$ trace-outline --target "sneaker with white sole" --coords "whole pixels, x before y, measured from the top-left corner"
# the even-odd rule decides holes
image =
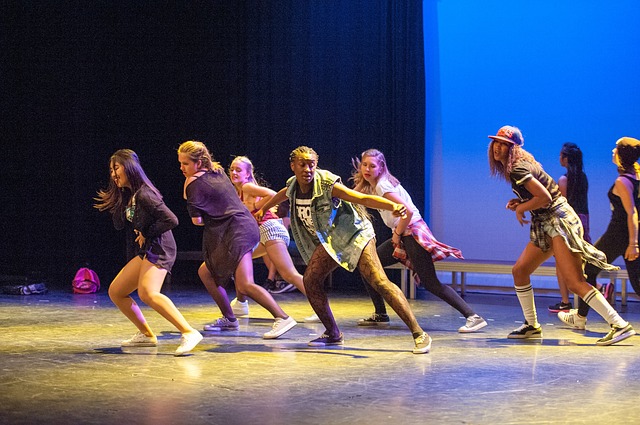
[[[424,354],[429,353],[431,347],[432,339],[425,331],[420,336],[414,339],[415,346],[412,352],[415,354]]]
[[[153,347],[157,346],[157,337],[155,336],[150,337],[143,334],[142,332],[138,331],[129,339],[125,340],[121,342],[121,346],[126,347]]]
[[[510,333],[507,338],[512,339],[521,339],[542,338],[542,329],[540,325],[536,326],[538,327],[528,324],[525,320],[525,323]]]
[[[263,336],[264,339],[274,339],[279,337],[294,327],[298,323],[290,316],[286,319],[280,318],[276,318],[270,331],[266,332]]]
[[[249,309],[248,300],[247,300],[243,302],[239,301],[236,297],[231,301],[230,305],[235,316],[244,316],[249,315]]]
[[[204,338],[198,331],[193,331],[182,334],[181,339],[180,345],[176,350],[174,354],[176,356],[182,356],[192,351],[195,346]]]
[[[273,287],[274,288],[267,290],[272,294],[280,294],[294,291],[296,289],[294,285],[285,281],[276,281]]]
[[[338,337],[331,337],[324,332],[320,337],[310,341],[307,345],[311,347],[320,347],[340,345],[344,345],[344,337],[341,332]]]
[[[615,325],[611,325],[611,329],[607,335],[596,342],[596,345],[604,346],[611,345],[624,340],[636,334],[636,332],[631,325],[632,324],[627,323],[627,325],[623,327],[619,327]]]
[[[575,329],[584,330],[586,327],[587,318],[579,315],[577,309],[573,309],[568,312],[559,312],[557,316],[562,322]]]
[[[373,312],[370,317],[358,320],[357,325],[360,326],[389,326],[390,322],[389,316],[386,314],[380,314]]]
[[[239,320],[232,321],[225,317],[221,317],[214,322],[209,324],[205,324],[203,328],[205,332],[206,331],[220,331],[239,330]]]
[[[304,319],[304,323],[321,323],[321,321],[317,315],[315,313],[305,318]]]
[[[487,322],[483,318],[476,314],[474,314],[466,319],[466,324],[458,329],[458,332],[463,333],[469,333],[477,331],[487,326]]]

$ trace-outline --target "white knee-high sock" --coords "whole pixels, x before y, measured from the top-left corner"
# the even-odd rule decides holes
[[[618,314],[607,301],[605,297],[596,288],[592,288],[585,296],[583,299],[589,306],[599,314],[611,325],[622,327],[626,326],[628,322],[621,318]]]
[[[521,305],[522,310],[526,321],[530,325],[536,327],[540,326],[537,320],[537,315],[534,300],[534,295],[533,290],[531,284],[522,287],[518,286],[515,286],[516,294]]]

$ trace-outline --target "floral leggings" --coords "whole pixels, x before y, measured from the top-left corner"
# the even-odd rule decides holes
[[[375,239],[372,239],[364,249],[358,262],[357,268],[367,283],[378,292],[409,328],[414,335],[423,332],[414,315],[402,291],[392,282],[387,278],[375,248]],[[324,286],[325,279],[339,266],[335,261],[326,251],[322,245],[318,245],[311,257],[303,276],[303,281],[309,302],[326,329],[326,335],[336,338],[340,333],[329,304],[328,298]]]

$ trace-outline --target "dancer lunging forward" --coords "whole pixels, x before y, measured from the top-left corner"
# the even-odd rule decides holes
[[[430,350],[431,338],[418,324],[401,290],[387,278],[375,249],[375,235],[371,224],[361,206],[392,211],[397,216],[406,215],[406,207],[381,197],[359,193],[344,186],[339,177],[325,170],[317,169],[318,155],[313,149],[302,145],[291,152],[289,160],[294,176],[287,181],[287,185],[262,207],[258,215],[289,198],[291,207],[291,230],[302,257],[307,264],[303,279],[309,301],[326,329],[323,335],[309,342],[310,346],[342,345],[344,338],[335,321],[324,287],[325,278],[339,266],[349,271],[353,271],[358,268],[362,276],[374,289],[378,291],[411,330],[415,345],[412,353],[425,353]]]
[[[516,217],[521,226],[530,222],[524,216],[528,210],[531,216],[530,240],[514,266],[512,271],[516,293],[525,317],[525,323],[509,334],[507,338],[541,338],[543,329],[538,323],[530,277],[537,267],[553,255],[556,260],[556,268],[559,275],[566,283],[569,290],[580,297],[609,323],[611,330],[606,336],[597,340],[596,345],[610,345],[623,340],[635,334],[633,327],[614,310],[600,292],[585,281],[582,266],[583,260],[604,270],[616,270],[615,266],[608,264],[605,255],[583,239],[583,231],[580,219],[560,192],[558,186],[531,154],[523,149],[524,140],[519,128],[504,125],[495,136],[489,136],[492,140],[489,145],[488,154],[491,174],[510,182],[518,198],[512,199],[507,203],[506,208],[516,213]]]

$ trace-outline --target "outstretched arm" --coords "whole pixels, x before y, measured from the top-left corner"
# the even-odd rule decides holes
[[[279,204],[287,199],[286,192],[287,188],[285,187],[276,193],[267,200],[254,215],[259,221],[264,214],[264,212]]]
[[[336,183],[333,187],[332,192],[332,197],[336,197],[352,203],[359,204],[369,208],[379,209],[392,211],[395,216],[406,217],[407,210],[406,206],[400,203],[396,203],[379,196],[366,194],[350,189],[340,183]]]

